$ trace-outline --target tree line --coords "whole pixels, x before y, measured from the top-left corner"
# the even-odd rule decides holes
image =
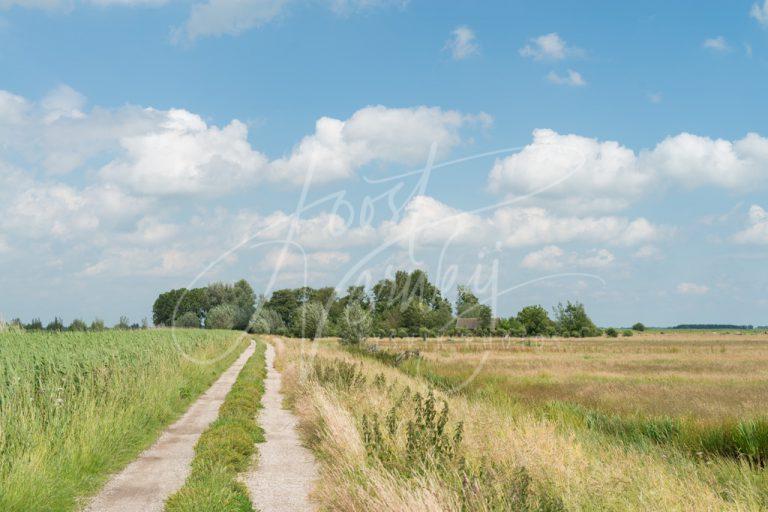
[[[550,336],[555,335],[578,337],[598,336],[602,334],[589,317],[581,303],[558,304],[552,311],[553,315],[540,305],[527,306],[515,315],[507,318],[493,318],[491,307],[482,303],[468,286],[458,286],[456,302],[452,304],[430,280],[425,272],[417,269],[411,272],[397,271],[393,277],[380,280],[368,290],[363,286],[350,286],[343,295],[332,287],[305,287],[277,289],[268,297],[255,295],[250,285],[244,279],[232,284],[214,283],[202,288],[172,290],[160,294],[153,306],[153,320],[156,325],[247,330],[254,333],[270,333],[300,337],[338,336],[351,343],[356,343],[368,336],[387,337],[402,337],[448,335]],[[473,328],[462,327],[461,317],[473,319]]]

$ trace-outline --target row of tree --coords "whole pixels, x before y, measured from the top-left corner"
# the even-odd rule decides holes
[[[153,321],[156,326],[172,326],[192,328],[234,329],[245,330],[255,311],[256,298],[253,289],[247,281],[241,279],[233,284],[214,282],[205,287],[189,289],[183,288],[171,290],[160,294],[153,304]]]
[[[0,319],[0,331],[5,330],[22,330],[26,331],[71,332],[99,332],[109,329],[101,319],[94,319],[89,325],[81,319],[75,319],[67,326],[60,317],[54,317],[53,320],[45,324],[38,318],[34,318],[30,322],[25,324],[18,317],[8,322],[4,322]],[[119,322],[112,327],[112,329],[121,330],[147,329],[149,326],[147,319],[143,319],[141,323],[131,323],[128,317],[121,316]]]

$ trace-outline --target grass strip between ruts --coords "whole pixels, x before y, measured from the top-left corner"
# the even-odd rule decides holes
[[[257,422],[256,413],[260,409],[266,373],[264,342],[259,340],[256,344],[256,350],[246,363],[220,409],[218,417],[202,435],[197,442],[191,472],[184,486],[167,500],[165,507],[166,512],[253,512],[253,508],[246,488],[238,479],[238,475],[247,469],[256,450],[255,443],[264,442],[263,431]]]

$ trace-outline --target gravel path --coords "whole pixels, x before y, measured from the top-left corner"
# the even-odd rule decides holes
[[[198,400],[194,402],[184,415],[161,435],[154,445],[145,451],[122,471],[113,476],[100,492],[85,509],[86,512],[159,512],[163,510],[165,500],[183,485],[190,471],[190,464],[194,455],[194,447],[200,435],[218,415],[219,408],[248,358],[254,353],[255,345],[253,342],[240,356]]]
[[[293,414],[282,407],[281,382],[281,374],[274,368],[275,350],[271,344],[267,344],[266,361],[268,370],[262,402],[263,406],[259,416],[259,422],[265,432],[266,441],[259,445],[258,465],[244,477],[251,496],[254,507],[262,512],[308,512],[314,510],[309,498],[311,486],[317,475],[317,465],[311,452],[302,446],[296,430],[297,420]]]

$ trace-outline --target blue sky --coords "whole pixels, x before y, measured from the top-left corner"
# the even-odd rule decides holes
[[[272,0],[177,2],[166,0],[0,0],[0,312],[4,317],[133,318],[147,317],[158,290],[218,279],[248,278],[260,292],[304,282],[339,286],[378,279],[397,267],[424,267],[451,297],[456,283],[470,283],[505,317],[530,302],[550,306],[562,300],[582,300],[600,324],[719,322],[766,324],[768,233],[768,101],[768,2],[645,2],[630,7],[610,2],[439,2],[380,0]],[[435,164],[470,159],[424,172],[433,146]],[[301,190],[311,168],[312,176],[304,202]],[[296,214],[298,204],[321,203]]]

